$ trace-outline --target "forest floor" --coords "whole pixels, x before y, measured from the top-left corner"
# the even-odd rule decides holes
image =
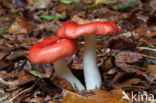
[[[155,103],[156,93],[156,16],[156,0],[0,0],[0,103]],[[69,82],[56,76],[53,64],[32,64],[28,57],[29,49],[36,43],[50,37],[56,36],[57,31],[61,25],[69,21],[89,20],[94,21],[98,19],[112,21],[116,21],[121,27],[121,32],[117,35],[97,36],[97,64],[101,74],[102,80],[102,88],[88,91],[79,91],[73,88]],[[78,37],[79,49],[73,56],[66,58],[66,61],[76,77],[85,85],[84,80],[82,57],[84,46],[84,41],[83,37]]]

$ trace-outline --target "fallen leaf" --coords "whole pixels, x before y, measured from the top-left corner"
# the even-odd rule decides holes
[[[27,0],[28,4],[34,8],[39,9],[43,9],[48,8],[51,2],[51,0]]]
[[[93,90],[95,91],[91,92],[91,96],[87,96],[87,97],[79,95],[79,94],[74,93],[70,92],[66,93],[64,99],[63,97],[62,103],[133,103],[128,99],[130,98],[125,98],[126,96],[128,97],[126,93],[121,89],[117,89],[119,90],[108,91],[104,90]]]
[[[20,8],[24,8],[28,5],[27,4],[25,1],[21,0],[15,0],[14,3],[15,6],[16,4],[16,7]]]
[[[148,80],[150,80],[148,77],[146,72],[142,71],[142,68],[135,64],[142,63],[144,59],[143,55],[139,54],[141,53],[136,53],[128,51],[126,52],[122,52],[118,53],[115,57],[115,63],[118,68],[119,66],[119,68],[127,73],[135,73],[135,74],[147,79]]]
[[[34,3],[34,0],[27,0],[27,3],[30,5]]]
[[[0,60],[8,54],[5,52],[0,52]]]
[[[9,73],[2,71],[0,73],[0,77],[5,80],[6,80],[12,84],[13,85],[9,85],[14,87],[25,84],[26,83],[34,80],[37,79],[36,77],[25,71],[21,71],[16,73]],[[14,79],[15,78],[17,79]]]
[[[79,17],[76,15],[74,16],[72,16],[74,17],[70,20],[73,21],[79,24],[83,24],[97,21],[109,21],[105,19],[95,19],[91,20],[83,19]]]
[[[67,80],[57,77],[56,76],[53,80],[52,78],[53,83],[57,86],[63,89],[75,92],[76,91],[73,87]]]
[[[31,87],[24,89],[19,89],[14,92],[10,93],[9,94],[11,98],[7,100],[10,101],[12,103],[22,103],[20,102],[24,100],[22,99],[26,99],[24,98],[31,96],[32,93],[36,90],[35,85],[32,85]]]
[[[113,49],[126,50],[135,50],[136,46],[136,42],[135,44],[133,40],[133,42],[126,40],[125,40],[121,38],[116,38],[109,41],[109,48]]]
[[[44,98],[32,98],[28,101],[27,99],[27,102],[32,103],[37,103],[45,101],[44,100]]]
[[[143,40],[143,44],[144,42],[146,46],[147,45],[149,47],[156,47],[156,41],[154,40]]]
[[[156,79],[156,65],[149,65],[147,68],[147,72],[152,81]]]
[[[148,27],[151,27],[149,28],[151,31],[155,31],[156,20],[156,16],[154,15],[150,15],[148,18],[147,23]],[[154,1],[155,0],[153,0],[153,1]],[[154,9],[154,11],[155,11],[155,10]]]
[[[34,68],[37,68],[34,70],[29,72],[35,76],[42,78],[49,78],[54,76],[54,69],[51,64],[42,64],[38,65],[34,65]]]
[[[32,25],[29,23],[27,23],[29,22],[22,19],[19,19],[17,20],[12,24],[8,30],[9,33],[16,34],[29,34],[32,30]]]
[[[12,52],[5,58],[8,60],[14,60],[21,57],[26,57],[27,56],[27,52],[24,50],[19,50]]]
[[[149,4],[151,6],[153,10],[153,12],[152,10],[153,14],[156,9],[156,1],[155,0],[151,0]]]
[[[132,84],[136,84],[140,82],[142,80],[137,78],[133,78],[129,80],[119,84],[115,84],[114,87],[117,88],[128,87],[134,85]]]
[[[156,32],[152,32],[147,34],[146,35],[146,36],[151,38],[152,37],[156,37]]]
[[[128,52],[122,52],[118,53],[115,57],[116,57],[116,61],[120,61],[121,64],[121,60],[123,64],[124,63],[134,65],[138,63],[141,63],[144,59],[143,55],[142,55],[139,53],[132,52],[126,51]],[[120,62],[115,62],[118,63]],[[116,65],[118,65],[117,63]]]
[[[1,60],[0,61],[0,70],[3,69],[7,68],[8,66],[9,68],[9,63],[7,61]]]

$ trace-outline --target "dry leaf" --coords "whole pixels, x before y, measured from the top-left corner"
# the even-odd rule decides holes
[[[51,100],[51,96],[48,100],[44,100],[48,97],[43,97],[45,98],[30,98],[25,100],[25,102],[30,103],[45,103],[43,102],[47,103],[57,103],[59,102],[54,102]],[[49,101],[50,100],[52,101]],[[47,102],[47,101],[48,101],[49,102]]]
[[[152,81],[156,79],[156,65],[149,65],[147,69],[147,72],[149,76],[152,80]]]
[[[17,50],[19,51],[11,52],[6,58],[7,60],[11,60],[16,59],[20,57],[26,57],[27,56],[27,52],[23,50]]]
[[[156,46],[156,42],[153,40],[143,40],[143,43],[146,43],[144,44],[150,47],[155,47]]]
[[[97,5],[100,4],[101,4],[105,1],[103,0],[96,0],[95,4]]]
[[[0,60],[4,57],[5,57],[7,53],[6,52],[4,53],[5,52],[0,52]]]
[[[156,9],[156,1],[154,0],[150,0],[149,6],[150,5],[152,7],[153,11],[152,10],[153,14]]]
[[[0,70],[7,68],[10,64],[6,61],[2,60],[0,60]]]
[[[128,97],[127,95],[123,90],[119,89],[118,90],[110,91],[98,90],[92,91],[95,93],[93,94],[92,92],[93,95],[86,97],[79,95],[75,93],[70,92],[66,94],[67,95],[63,98],[62,103],[131,103],[131,102]]]
[[[0,77],[3,79],[7,80],[9,84],[10,83],[13,84],[9,86],[14,86],[15,87],[26,83],[32,81],[36,79],[36,77],[25,71],[21,71],[16,73],[9,73],[1,71],[0,73]],[[13,79],[16,78],[15,80]]]
[[[27,2],[30,6],[31,5],[34,3],[34,0],[27,0]]]
[[[22,19],[19,19],[15,21],[11,26],[8,31],[9,33],[16,34],[29,34],[32,30],[32,25],[26,21]]]
[[[127,72],[133,72],[132,67],[133,67],[137,64],[143,62],[144,58],[143,55],[142,55],[139,53],[131,52],[129,51],[125,52],[126,51],[118,53],[115,57],[115,62],[116,66],[120,67],[122,69]]]
[[[131,52],[127,51],[128,52],[119,52],[121,53],[117,54],[116,59],[123,59],[121,60],[127,64],[131,64],[134,65],[135,64],[143,62],[141,61],[145,59],[144,58],[140,53]]]
[[[33,98],[25,100],[25,102],[34,103],[38,103],[43,102],[45,98]]]
[[[127,73],[135,73],[135,74],[145,78],[148,80],[150,80],[148,77],[146,72],[142,71],[143,68],[142,68],[135,64],[137,64],[142,63],[144,59],[143,55],[142,54],[128,51],[126,53],[125,51],[123,52],[118,53],[115,57],[115,63],[118,68],[119,66],[119,68]]]
[[[48,7],[51,1],[52,0],[27,0],[28,4],[33,6],[35,8],[39,9],[43,9]]]
[[[127,87],[133,85],[131,84],[136,84],[140,82],[141,80],[137,78],[132,78],[134,79],[131,79],[120,84],[117,84],[112,87],[118,88]]]
[[[126,50],[132,50],[130,51],[135,50],[136,46],[136,44],[133,40],[133,42],[120,38],[115,38],[109,41],[109,48],[113,49]]]
[[[70,83],[66,80],[62,78],[56,77],[53,79],[52,78],[53,83],[57,86],[63,89],[75,92],[76,91]]]
[[[95,19],[91,20],[83,19],[79,17],[76,15],[70,20],[73,21],[79,24],[83,24],[97,21],[107,21],[109,20],[103,19]]]
[[[146,37],[151,37],[149,38],[153,37],[156,37],[156,32],[153,32],[146,34]]]

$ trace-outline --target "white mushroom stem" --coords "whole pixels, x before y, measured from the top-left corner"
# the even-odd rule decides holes
[[[63,78],[71,83],[71,84],[75,89],[80,90],[84,90],[85,89],[81,82],[74,76],[72,72],[69,68],[64,59],[61,59],[53,63],[55,70],[56,75],[59,77]]]
[[[96,35],[88,35],[84,37],[85,41],[84,49],[83,60],[84,74],[86,86],[86,89],[89,90],[99,88],[101,88],[102,84],[101,76],[97,66],[96,57]]]

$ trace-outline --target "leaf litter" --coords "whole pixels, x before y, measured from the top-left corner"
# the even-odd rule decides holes
[[[156,83],[155,81],[156,77],[155,72],[156,57],[155,53],[156,49],[156,38],[155,7],[155,0],[104,0],[92,0],[88,1],[84,0],[27,0],[6,0],[4,1],[0,0],[0,73],[0,102],[5,103],[19,103],[23,102],[30,103],[88,103],[131,103],[130,95],[131,91],[135,92],[146,91],[147,93],[156,95],[155,88]],[[54,69],[51,64],[33,65],[28,59],[28,52],[30,47],[37,42],[54,35],[59,27],[64,23],[68,21],[82,21],[82,20],[86,21],[103,20],[113,20],[118,22],[122,28],[121,34],[114,37],[113,36],[97,37],[97,62],[103,81],[103,88],[91,91],[78,91],[73,88],[69,82],[61,78],[56,77]],[[75,55],[66,59],[67,62],[75,76],[79,78],[84,85],[82,57],[84,41],[82,37],[78,38],[79,44],[79,49]],[[146,103],[146,101],[141,102]]]

